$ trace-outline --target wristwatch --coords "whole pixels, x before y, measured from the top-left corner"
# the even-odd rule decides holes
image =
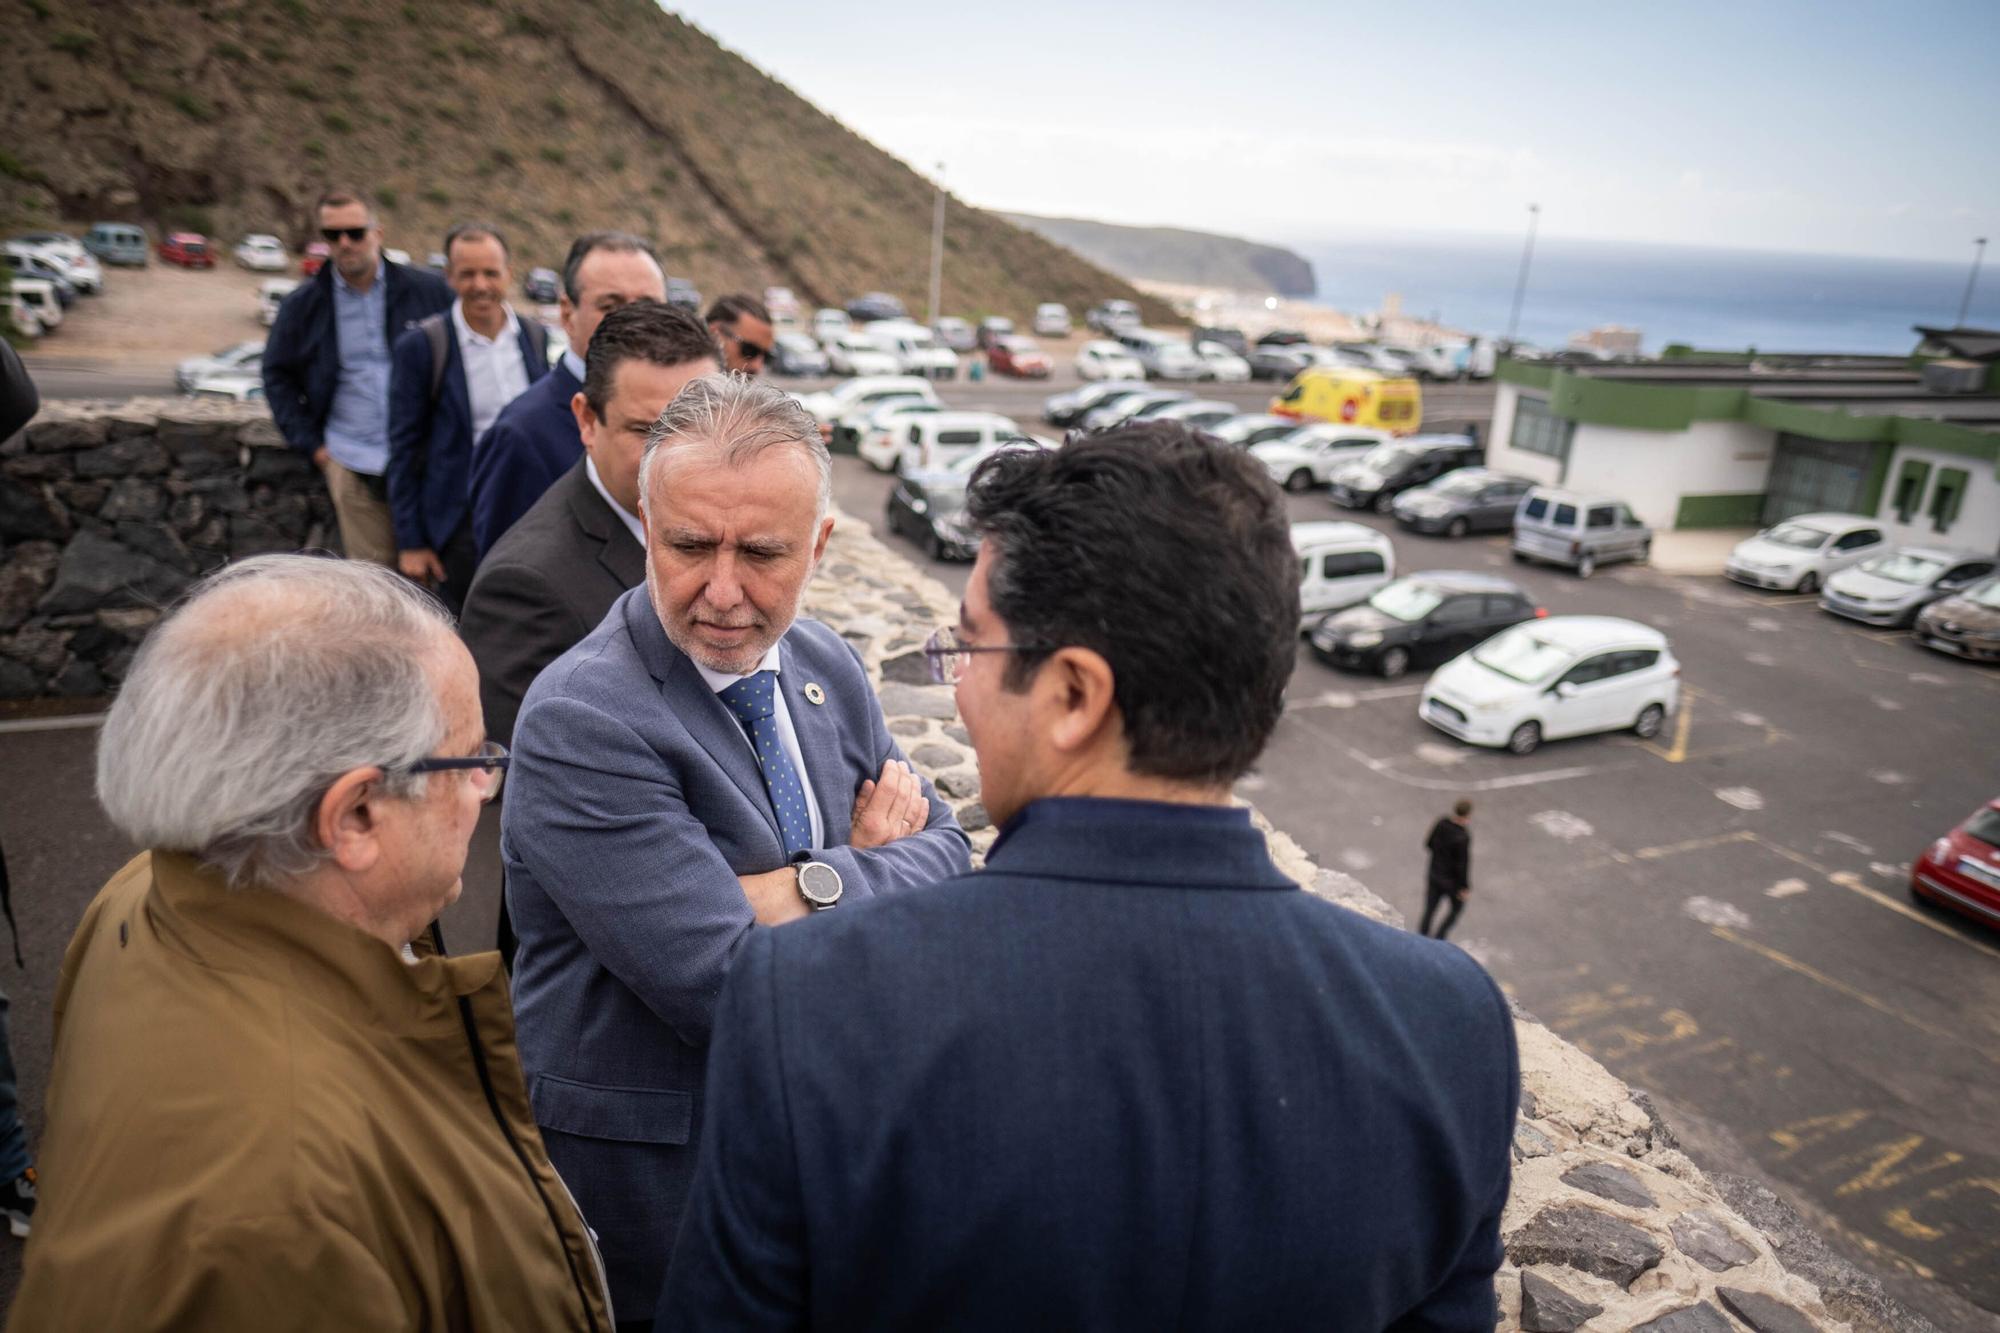
[[[800,852],[793,859],[799,893],[813,911],[834,907],[839,901],[843,891],[842,878],[833,866],[812,859],[810,852]]]

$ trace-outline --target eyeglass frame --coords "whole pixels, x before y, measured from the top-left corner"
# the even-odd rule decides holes
[[[766,362],[770,361],[775,352],[775,346],[764,346],[744,338],[732,329],[720,327],[717,332],[733,341],[746,359],[754,359]]]
[[[504,781],[511,757],[507,747],[498,741],[489,740],[482,743],[478,754],[467,756],[440,756],[428,757],[394,768],[390,771],[413,775],[434,772],[483,770],[494,774],[494,782],[480,793],[482,803],[490,803],[497,795]]]
[[[335,244],[343,239],[355,243],[359,243],[364,240],[374,224],[370,223],[359,227],[339,227],[335,228],[321,227],[319,231],[322,240],[329,244]]]
[[[952,658],[982,653],[1049,653],[1057,651],[1057,646],[1037,644],[971,645],[956,642],[958,632],[950,626],[938,626],[927,638],[921,650],[925,657],[932,682],[939,685],[955,685],[960,677],[946,669],[945,663]],[[941,641],[948,638],[953,641],[950,647]]]

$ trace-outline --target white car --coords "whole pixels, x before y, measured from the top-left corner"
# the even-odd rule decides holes
[[[43,334],[53,332],[63,322],[63,314],[54,284],[48,280],[14,276],[10,282],[14,300],[26,305],[35,315]]]
[[[894,353],[877,344],[867,333],[848,331],[835,336],[825,344],[830,372],[843,376],[888,376],[902,374],[902,367]]]
[[[1072,329],[1071,317],[1067,307],[1060,303],[1046,302],[1037,306],[1032,323],[1033,332],[1037,335],[1048,337],[1067,337]]]
[[[1207,378],[1218,382],[1231,383],[1247,382],[1251,376],[1248,361],[1237,355],[1223,344],[1211,341],[1205,341],[1194,346],[1194,351],[1207,368]]]
[[[9,295],[9,314],[12,327],[17,334],[26,339],[39,339],[43,334],[44,330],[37,312],[24,300],[17,295]]]
[[[1821,609],[1871,625],[1894,628],[1911,628],[1926,605],[1961,592],[1996,572],[1996,557],[1945,547],[1919,544],[1899,547],[1890,553],[1876,556],[1827,579],[1818,601]]]
[[[1079,378],[1085,381],[1128,380],[1144,380],[1145,370],[1139,359],[1121,344],[1106,340],[1097,340],[1083,344],[1074,359],[1074,367]]]
[[[1305,629],[1326,614],[1364,601],[1394,578],[1395,556],[1389,537],[1361,524],[1344,521],[1305,521],[1290,524],[1291,540],[1300,563],[1301,630]]]
[[[192,392],[197,379],[212,374],[240,373],[246,370],[257,374],[265,344],[261,340],[243,342],[220,350],[209,356],[188,358],[179,362],[176,371],[176,384],[181,393]]]
[[[1417,710],[1421,720],[1463,741],[1527,755],[1546,740],[1629,729],[1646,740],[1659,734],[1668,716],[1679,708],[1680,667],[1662,633],[1634,621],[1604,616],[1562,616],[1530,621],[1509,628],[1440,667],[1425,684]]]
[[[989,450],[1005,441],[1022,437],[1022,433],[1012,419],[990,412],[948,411],[911,417],[899,428],[902,436],[892,468],[904,474],[950,467],[968,455]]]
[[[199,398],[221,399],[238,402],[261,400],[265,394],[259,364],[254,361],[244,368],[232,370],[210,370],[197,375],[184,392]]]
[[[938,401],[935,390],[929,381],[914,376],[884,375],[854,378],[813,393],[798,396],[801,404],[821,424],[824,433],[830,433],[831,424],[835,419],[869,403],[893,396],[909,396],[932,402]]]
[[[937,319],[932,328],[939,341],[954,352],[970,352],[977,348],[976,332],[971,324],[963,318],[951,316],[942,316]]]
[[[913,417],[939,413],[946,410],[941,403],[907,395],[880,399],[858,408],[835,421],[833,428],[836,443],[845,435],[853,436],[854,453],[879,471],[894,471],[905,435],[904,429]]]
[[[878,321],[865,326],[866,336],[896,359],[896,370],[900,373],[939,379],[956,379],[960,363],[957,354],[939,342],[931,330],[910,321]]]
[[[1422,378],[1437,380],[1455,379],[1459,372],[1460,359],[1466,345],[1439,344],[1421,348],[1403,348],[1391,349],[1409,362],[1409,370]]]
[[[823,308],[816,311],[812,320],[811,329],[812,337],[824,347],[837,337],[850,331],[852,326],[850,318],[844,310],[832,308]]]
[[[1148,420],[1177,421],[1196,431],[1205,431],[1239,415],[1235,405],[1217,400],[1190,400],[1172,404],[1150,414]]]
[[[1736,545],[1725,563],[1725,576],[1738,583],[1805,594],[1816,592],[1831,574],[1889,550],[1879,521],[1861,515],[1841,513],[1815,513],[1792,517]]]
[[[233,254],[238,266],[255,271],[280,272],[288,271],[290,260],[281,242],[274,236],[267,234],[252,234],[246,236],[234,247]]]
[[[268,328],[274,324],[280,306],[285,298],[300,285],[299,280],[288,278],[264,280],[258,287],[259,322]]]
[[[1291,432],[1276,439],[1250,445],[1249,452],[1282,487],[1295,492],[1327,485],[1335,468],[1364,457],[1369,451],[1393,439],[1387,432],[1361,427],[1343,426],[1331,423],[1311,423],[1295,427]]]
[[[1276,416],[1266,413],[1241,413],[1208,429],[1208,433],[1222,443],[1248,448],[1263,443],[1280,439],[1297,431],[1300,424],[1296,418]]]
[[[1187,342],[1163,340],[1154,343],[1146,350],[1139,353],[1149,378],[1178,381],[1194,381],[1209,377],[1208,365]]]
[[[97,257],[89,252],[77,238],[66,233],[54,232],[34,232],[15,237],[11,243],[25,247],[57,269],[80,293],[98,294],[102,288],[102,269]]]

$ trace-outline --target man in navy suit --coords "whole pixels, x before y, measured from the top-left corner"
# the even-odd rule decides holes
[[[490,223],[465,223],[446,235],[447,280],[458,296],[449,309],[402,334],[393,345],[389,381],[387,484],[399,569],[438,592],[455,612],[462,605],[478,562],[469,516],[473,448],[507,404],[548,373],[545,333],[532,321],[520,321],[505,299],[511,280],[506,241]]]
[[[745,942],[715,1018],[699,1169],[658,1321],[670,1328],[1491,1330],[1519,1075],[1509,1008],[1494,983],[1459,950],[1370,922],[1304,892],[1280,872],[1231,789],[1277,726],[1296,651],[1298,576],[1282,497],[1254,460],[1165,422],[987,461],[971,483],[968,514],[984,538],[956,624],[926,646],[939,679],[954,681],[990,812],[1002,829],[982,872]]]
[[[647,579],[615,602],[601,624],[536,678],[517,718],[502,841],[508,903],[519,938],[513,986],[529,1096],[551,1154],[600,1239],[617,1309],[648,1324],[679,1224],[703,1112],[703,1075],[713,1011],[725,972],[745,942],[812,914],[832,918],[964,871],[968,842],[942,802],[907,768],[856,653],[830,628],[797,617],[800,599],[830,535],[830,460],[812,418],[787,395],[741,376],[713,374],[684,387],[655,423],[639,476]]]
[[[651,247],[638,237],[612,230],[586,234],[574,241],[563,268],[559,313],[569,346],[547,375],[503,409],[486,436],[476,442],[471,483],[471,509],[475,547],[482,563],[502,535],[516,523],[557,480],[583,459],[583,447],[572,402],[583,387],[589,344],[598,325],[608,313],[638,300],[665,302],[665,275]]]

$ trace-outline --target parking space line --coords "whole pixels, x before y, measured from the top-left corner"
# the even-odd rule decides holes
[[[1404,686],[1385,686],[1367,690],[1327,690],[1311,698],[1287,705],[1287,712],[1313,708],[1351,708],[1357,704],[1385,699],[1410,697],[1420,694],[1424,688],[1422,682]]]
[[[1841,887],[1968,947],[2000,960],[2000,950],[1979,940],[1967,936],[1935,920],[1916,908],[1875,889],[1850,872],[1834,871],[1803,855],[1759,835],[1752,834],[1758,844],[1786,859],[1813,871],[1834,885]]]

